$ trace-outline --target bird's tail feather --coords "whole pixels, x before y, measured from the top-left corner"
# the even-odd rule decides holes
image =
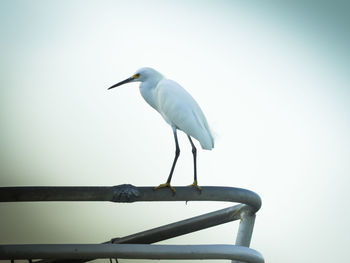
[[[199,141],[201,145],[202,149],[208,150],[212,150],[214,147],[214,139],[212,135],[210,130],[206,128],[205,133],[203,133],[203,138],[200,138]]]

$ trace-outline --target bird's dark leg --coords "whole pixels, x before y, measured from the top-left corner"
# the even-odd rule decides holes
[[[175,157],[173,161],[173,162],[170,173],[167,180],[165,184],[161,184],[158,186],[154,188],[157,189],[165,187],[169,187],[174,194],[176,192],[174,188],[170,184],[174,170],[177,160],[180,154],[180,150],[178,142],[177,133],[177,132],[176,128],[173,128],[173,132],[176,146]]]
[[[188,137],[192,147],[193,160],[194,164],[194,179],[193,184],[189,185],[196,187],[200,192],[201,190],[202,189],[198,186],[197,177],[197,164],[196,160],[197,154],[197,150],[190,136],[188,134]]]

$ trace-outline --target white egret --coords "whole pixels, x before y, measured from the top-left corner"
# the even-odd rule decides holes
[[[146,67],[140,69],[133,75],[125,80],[118,83],[107,89],[111,89],[124,84],[132,82],[141,82],[139,87],[141,95],[145,99],[147,103],[160,113],[164,119],[172,128],[176,146],[175,157],[166,183],[158,185],[155,189],[166,187],[168,187],[175,193],[175,189],[170,184],[175,166],[180,153],[177,135],[177,129],[181,130],[187,135],[192,147],[194,167],[194,182],[189,186],[193,186],[200,190],[202,189],[198,186],[197,176],[196,157],[197,150],[191,138],[192,137],[198,140],[203,149],[210,150],[214,147],[214,141],[206,119],[201,109],[198,104],[189,93],[176,82],[165,78],[161,73],[151,68]]]

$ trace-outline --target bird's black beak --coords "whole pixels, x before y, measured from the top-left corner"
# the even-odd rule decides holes
[[[108,90],[124,84],[131,82],[135,80],[134,76],[131,77],[120,82],[108,88]]]

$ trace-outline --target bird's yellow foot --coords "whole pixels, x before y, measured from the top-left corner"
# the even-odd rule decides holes
[[[200,186],[198,185],[196,180],[194,180],[194,182],[190,185],[188,186],[193,187],[197,188],[201,193],[201,189],[202,190]]]
[[[170,183],[163,183],[165,184],[160,184],[160,185],[154,188],[154,190],[157,190],[158,189],[167,187],[171,189],[170,190],[174,193],[176,192],[175,188],[170,185]]]

